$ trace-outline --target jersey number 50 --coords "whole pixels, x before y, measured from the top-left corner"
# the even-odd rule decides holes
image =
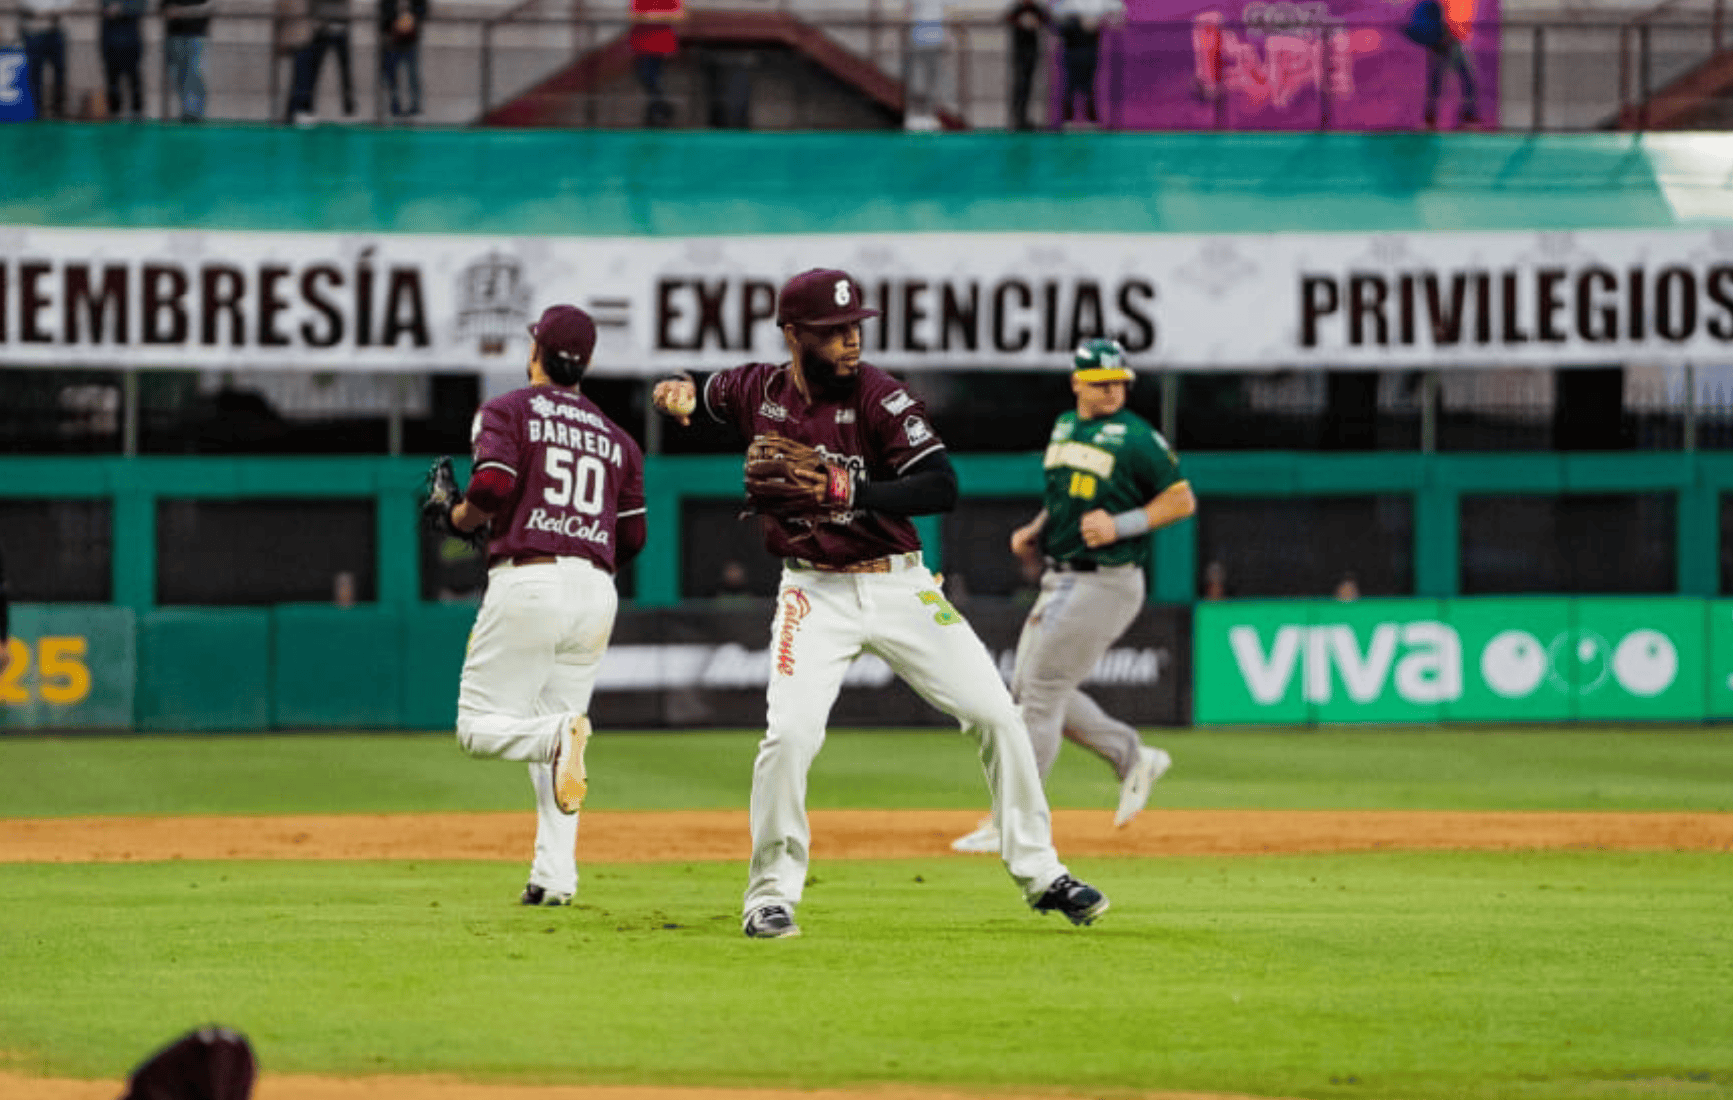
[[[545,473],[555,483],[544,489],[544,498],[551,505],[558,507],[571,506],[582,515],[597,515],[601,511],[607,471],[600,459],[590,455],[576,456],[568,449],[550,446],[545,449]]]

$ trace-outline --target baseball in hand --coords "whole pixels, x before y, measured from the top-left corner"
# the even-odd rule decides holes
[[[653,403],[657,409],[670,416],[685,422],[696,409],[696,389],[688,379],[666,379],[656,384],[652,396]]]

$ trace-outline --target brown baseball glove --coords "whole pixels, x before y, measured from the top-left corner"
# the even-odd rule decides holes
[[[745,486],[748,499],[755,512],[775,516],[810,515],[848,509],[853,504],[854,480],[847,467],[827,460],[817,449],[777,433],[765,433],[754,438],[748,448],[745,461]]]

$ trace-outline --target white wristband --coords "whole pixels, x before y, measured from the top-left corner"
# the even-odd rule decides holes
[[[1129,539],[1145,533],[1150,529],[1150,521],[1146,512],[1141,507],[1116,514],[1111,516],[1117,540]]]

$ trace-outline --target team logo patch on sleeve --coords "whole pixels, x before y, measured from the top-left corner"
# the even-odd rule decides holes
[[[887,412],[893,415],[899,414],[914,404],[914,400],[906,391],[900,390],[895,393],[881,400],[881,404]]]
[[[910,416],[905,420],[904,425],[906,439],[909,446],[916,446],[931,439],[933,435],[932,429],[920,416]]]

